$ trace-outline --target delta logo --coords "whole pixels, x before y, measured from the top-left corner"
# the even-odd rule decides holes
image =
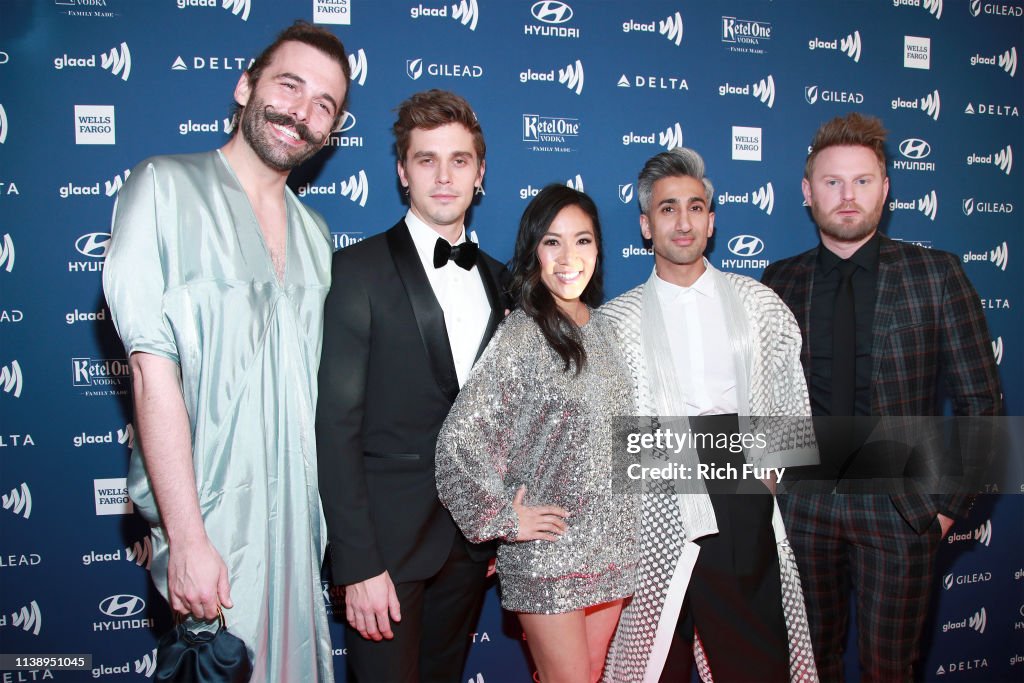
[[[439,7],[426,5],[422,3],[410,8],[410,18],[415,20],[422,18],[451,18],[472,31],[476,30],[479,18],[479,9],[477,0],[462,0],[457,3],[449,5],[445,4]]]
[[[721,206],[729,204],[751,204],[768,215],[772,214],[774,207],[774,191],[772,183],[770,181],[752,192],[746,192],[742,194],[731,194],[726,192],[717,196],[716,206]]]
[[[729,51],[754,54],[766,54],[766,50],[762,47],[762,43],[772,39],[773,27],[771,23],[757,20],[742,19],[730,16],[722,16],[722,24],[721,41]]]
[[[1016,105],[1008,104],[996,104],[977,102],[968,102],[963,113],[967,115],[994,116],[1019,117],[1019,109]]]
[[[406,74],[412,80],[418,80],[425,75],[434,78],[479,78],[483,76],[484,71],[482,66],[476,65],[453,63],[425,63],[422,58],[406,59]]]
[[[577,58],[574,63],[569,63],[563,68],[546,71],[535,71],[528,69],[519,74],[520,83],[538,82],[555,83],[562,85],[577,95],[581,95],[584,87],[584,69],[582,61]]]
[[[766,78],[763,78],[756,83],[739,86],[732,85],[727,82],[719,86],[718,91],[719,96],[736,95],[752,96],[770,109],[773,107],[776,93],[775,84],[773,75],[769,74]]]
[[[824,50],[840,51],[858,64],[862,54],[862,45],[861,36],[858,29],[844,37],[831,40],[823,40],[817,36],[807,41],[809,51]]]
[[[688,91],[688,83],[685,78],[678,76],[650,75],[640,74],[636,74],[630,77],[623,72],[617,82],[617,87],[622,88],[650,89],[667,90],[684,90]]]
[[[916,210],[925,215],[931,221],[936,220],[938,200],[936,192],[932,190],[917,200],[906,200],[894,199],[889,202],[889,210],[892,212],[908,210]]]
[[[937,89],[932,92],[918,99],[905,100],[898,97],[892,100],[890,104],[892,110],[903,109],[911,109],[918,110],[935,121],[939,119],[941,108],[940,92]]]
[[[1017,66],[1017,52],[1015,47],[1011,47],[1002,53],[997,55],[985,56],[976,53],[976,54],[970,57],[969,62],[972,67],[981,66],[991,66],[999,68],[1011,77],[1015,77]]]
[[[943,0],[892,0],[893,7],[911,7],[923,9],[933,16],[936,20],[941,19],[943,8]]]
[[[575,27],[563,25],[573,20],[574,14],[573,8],[568,3],[557,0],[541,0],[531,5],[530,12],[536,23],[523,25],[524,35],[578,39],[580,35],[580,29]]]
[[[676,122],[665,129],[661,131],[656,131],[645,134],[631,131],[622,136],[622,145],[627,146],[634,144],[655,144],[666,149],[671,149],[683,146],[683,134],[680,122]]]
[[[192,56],[186,60],[179,54],[172,63],[170,69],[176,71],[222,70],[227,71],[243,71],[249,68],[254,62],[254,58],[242,56]]]
[[[1013,166],[1013,152],[1011,144],[1002,149],[987,155],[981,155],[973,153],[967,157],[966,162],[968,166],[983,165],[995,166],[1000,171],[1009,176]]]
[[[622,23],[622,32],[627,33],[638,33],[659,34],[677,46],[681,45],[684,28],[681,12],[677,11],[662,20],[653,20],[647,23],[630,19]]]
[[[836,90],[820,88],[818,85],[809,85],[804,87],[805,97],[805,101],[810,105],[814,105],[819,102],[834,104],[863,104],[865,99],[863,93],[854,91]]]
[[[219,8],[229,12],[236,17],[243,21],[247,21],[250,15],[252,0],[176,0],[176,5],[179,10],[192,9],[196,8],[205,9],[215,9]]]
[[[119,46],[112,47],[109,51],[99,54],[99,66],[124,81],[128,81],[131,72],[132,64],[131,52],[127,43],[122,41]],[[80,57],[70,56],[66,53],[53,59],[54,68],[59,71],[68,68],[95,68],[97,64],[97,55],[93,54],[86,57]]]
[[[963,256],[963,263],[978,262],[988,262],[1005,272],[1008,264],[1008,246],[1005,241],[988,251],[977,252],[971,251],[965,252]]]
[[[1002,3],[983,2],[980,0],[970,0],[968,7],[968,11],[972,17],[976,18],[982,14],[988,15],[1010,17],[1020,17],[1024,16],[1024,7],[1017,5],[1013,5]]]
[[[308,183],[299,187],[296,192],[298,196],[304,198],[310,196],[342,196],[357,204],[361,207],[365,207],[368,198],[369,188],[368,178],[365,169],[360,169],[356,174],[350,175],[348,179],[343,179],[327,184],[318,184]]]

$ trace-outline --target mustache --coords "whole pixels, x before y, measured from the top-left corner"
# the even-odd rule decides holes
[[[324,141],[327,134],[321,135],[315,134],[304,124],[295,120],[295,118],[283,113],[275,111],[271,105],[265,105],[263,113],[264,119],[268,122],[273,124],[292,127],[300,137],[304,141],[310,144],[320,146]]]

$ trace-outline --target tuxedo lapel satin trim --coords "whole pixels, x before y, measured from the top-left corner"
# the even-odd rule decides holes
[[[477,260],[476,265],[484,287],[487,298],[491,308],[491,313],[489,317],[485,331],[475,357],[474,362],[479,359],[504,315],[503,297],[499,291],[499,284],[486,259],[481,256]]]
[[[449,400],[454,402],[459,390],[459,385],[442,309],[434,294],[404,220],[386,232],[386,240],[397,271],[412,307],[417,326],[428,357],[431,371],[440,389]]]

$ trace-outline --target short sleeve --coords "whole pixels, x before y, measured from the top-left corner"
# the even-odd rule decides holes
[[[161,206],[157,196],[157,168],[152,160],[137,167],[119,191],[114,206],[110,241],[103,272],[103,289],[114,324],[128,356],[136,352],[150,353],[178,362],[178,353],[171,327],[164,313],[164,297],[167,286],[166,270],[160,221],[172,220],[173,207]]]

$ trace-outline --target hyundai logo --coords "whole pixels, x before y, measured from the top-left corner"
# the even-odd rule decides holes
[[[900,153],[906,158],[915,160],[922,159],[929,156],[931,149],[929,143],[921,139],[914,138],[910,138],[902,141],[899,146]]]
[[[573,9],[567,4],[557,0],[542,0],[533,4],[531,8],[532,15],[538,20],[545,23],[554,24],[560,24],[569,21],[573,15]]]
[[[142,598],[132,595],[122,594],[120,595],[113,595],[106,598],[99,603],[99,609],[106,615],[112,617],[126,618],[141,613],[145,608],[145,602]]]
[[[75,247],[82,255],[93,258],[105,258],[111,237],[110,233],[92,233],[83,235],[76,240]]]
[[[345,111],[342,118],[334,132],[343,133],[353,128],[356,124],[356,117],[350,111]]]
[[[765,246],[763,241],[758,237],[751,235],[738,235],[731,238],[728,242],[728,248],[734,255],[742,257],[753,257],[763,252]]]

